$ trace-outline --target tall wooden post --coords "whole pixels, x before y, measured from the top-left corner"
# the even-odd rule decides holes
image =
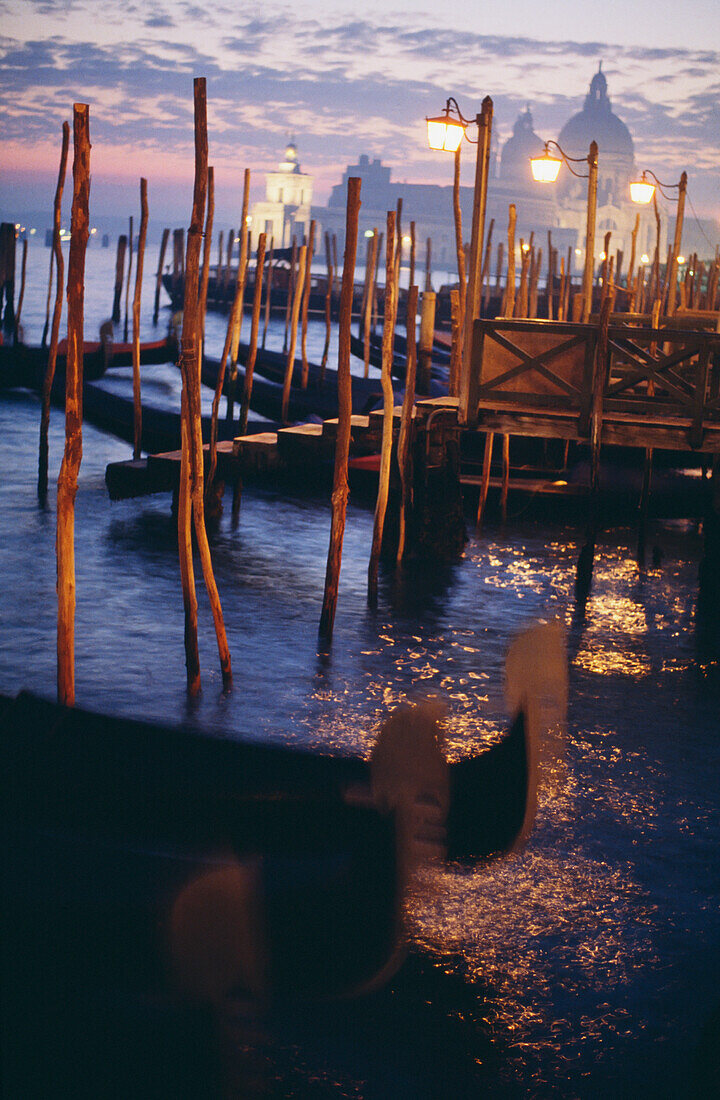
[[[677,207],[674,238],[669,287],[667,314],[671,316],[674,315],[677,284],[678,256],[680,255],[683,225],[685,200],[687,187],[687,173],[683,171],[679,184],[678,202]]]
[[[158,266],[156,274],[156,282],[153,315],[153,324],[157,324],[159,315],[159,305],[160,293],[162,285],[162,278],[164,262],[170,230],[166,227],[163,231],[158,260]]]
[[[583,279],[583,300],[582,323],[587,324],[591,312],[593,288],[594,248],[597,200],[598,156],[598,147],[596,141],[591,141],[587,160],[588,166],[588,182],[586,228],[586,246],[585,265]]]
[[[239,231],[240,241],[240,247],[236,285],[236,294],[239,290],[240,309],[234,316],[230,354],[229,392],[227,396],[227,422],[232,422],[234,411],[234,401],[237,372],[238,355],[243,315],[245,289],[247,270],[248,243],[247,219],[249,202],[250,172],[247,168],[244,174],[244,180],[241,227]]]
[[[307,341],[309,301],[311,290],[311,268],[314,250],[314,244],[316,223],[313,218],[310,223],[308,238],[305,277],[303,286],[302,309],[301,350],[302,367],[301,372],[301,389],[307,389],[309,366],[307,355]]]
[[[89,234],[90,146],[89,133],[89,105],[74,103],[73,114],[74,150],[73,173],[73,193],[67,291],[68,305],[68,343],[66,371],[65,418],[65,449],[58,480],[57,503],[57,584],[58,606],[57,647],[57,681],[58,701],[67,707],[75,704],[75,605],[76,601],[74,532],[75,500],[82,455],[82,419],[85,255]]]
[[[472,365],[472,338],[474,321],[480,315],[481,269],[486,206],[493,110],[491,97],[485,97],[480,114],[476,116],[478,135],[468,282],[465,315],[464,346],[461,374],[459,410],[459,420],[463,425],[475,420],[477,403],[476,398],[477,380],[473,378]]]
[[[120,305],[124,278],[124,267],[125,255],[127,247],[127,238],[123,233],[118,239],[116,258],[116,268],[112,318],[113,324],[118,324],[121,319],[121,309]]]
[[[301,245],[298,251],[298,271],[294,289],[290,322],[290,339],[286,362],[283,391],[281,417],[283,422],[287,422],[288,416],[290,392],[295,362],[295,355],[297,340],[297,329],[301,302],[303,294],[307,254],[307,245]]]
[[[418,373],[417,387],[420,392],[426,395],[430,393],[432,350],[435,324],[436,292],[425,292],[422,296],[420,307],[420,334],[418,358]]]
[[[364,377],[369,378],[370,342],[370,335],[373,303],[375,296],[375,284],[376,262],[378,247],[378,233],[375,227],[372,236],[369,241],[369,254],[367,259],[366,286],[366,296],[364,305],[363,332]]]
[[[147,179],[140,178],[141,219],[132,315],[133,339],[132,359],[133,365],[134,440],[133,459],[138,460],[141,455],[142,415],[140,373],[140,321],[141,293],[145,246],[146,242],[148,218]]]
[[[38,496],[41,503],[45,504],[47,497],[48,473],[48,434],[50,414],[50,401],[56,366],[59,331],[62,309],[62,295],[64,276],[64,262],[60,237],[62,197],[66,173],[69,143],[69,124],[64,121],[62,129],[62,146],[59,171],[54,203],[53,250],[56,270],[56,288],[47,365],[43,382],[39,453],[38,484]]]
[[[224,690],[229,690],[232,685],[231,663],[223,616],[214,575],[205,525],[203,490],[203,449],[200,398],[200,346],[199,264],[203,227],[203,219],[207,190],[207,171],[208,167],[206,83],[204,78],[196,78],[194,82],[195,140],[195,175],[191,224],[188,231],[185,271],[185,298],[180,363],[182,373],[187,445],[187,466],[189,470],[191,508],[195,534],[216,633]],[[191,663],[197,651],[197,640],[188,648],[188,611],[192,609],[192,593],[184,593],[186,612],[186,641],[188,690],[193,694],[200,690],[199,668],[192,670]],[[182,575],[189,568],[192,573],[191,547],[188,530],[180,527],[181,517],[179,512],[179,542]],[[186,524],[188,518],[186,509],[184,517]]]
[[[319,628],[319,636],[327,642],[332,637],[337,601],[348,493],[348,464],[351,430],[352,396],[350,365],[350,344],[351,322],[360,202],[361,178],[349,177],[348,184],[344,264],[342,280],[339,323],[338,375],[338,420],[332,498],[332,514],[323,603]]]
[[[124,340],[127,341],[128,337],[129,307],[129,294],[134,244],[133,235],[133,217],[129,216],[129,223],[128,250],[128,264],[125,291],[124,326]]]
[[[418,286],[412,283],[408,290],[407,360],[406,366],[405,391],[401,414],[397,448],[397,456],[401,487],[399,507],[398,542],[396,559],[399,564],[405,555],[407,518],[411,499],[412,471],[411,452],[412,419],[415,396],[416,364],[416,319],[418,300]]]
[[[397,269],[395,261],[395,212],[391,211],[387,214],[386,260],[386,277],[384,311],[381,384],[383,396],[383,423],[380,470],[370,559],[368,569],[368,605],[374,608],[377,603],[378,571],[389,490],[393,421],[393,395],[391,374],[394,348],[394,336],[397,311]]]
[[[254,369],[256,359],[262,294],[264,264],[266,245],[266,233],[260,233],[256,255],[256,269],[250,339],[248,354],[245,366],[245,377],[239,424],[238,435],[246,434],[252,392]]]

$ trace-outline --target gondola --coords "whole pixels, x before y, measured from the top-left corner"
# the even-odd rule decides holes
[[[242,740],[228,740],[54,704],[27,693],[0,698],[1,749],[3,1016],[11,1079],[19,1089],[65,1079],[82,1085],[99,1065],[117,1083],[146,1041],[148,1005],[165,1018],[174,1041],[164,1038],[149,1056],[183,1061],[176,1029],[190,1006],[208,1004],[215,1012],[228,1002],[266,1004],[357,996],[377,988],[403,963],[403,897],[416,863],[446,857],[475,863],[504,856],[524,841],[534,821],[538,720],[527,654],[558,649],[559,632],[550,624],[520,657],[522,691],[506,736],[469,760],[447,765],[436,708],[421,705],[398,709],[384,724],[370,761]]]
[[[0,345],[0,389],[24,388],[39,390],[47,367],[49,351],[48,347],[9,343]],[[85,341],[83,354],[83,370],[85,379],[94,380],[102,376],[108,368],[132,365],[132,342],[89,342]],[[177,358],[177,343],[172,335],[158,340],[140,342],[140,365],[167,362]],[[61,340],[58,346],[56,369],[60,376],[64,375],[67,352],[67,340]]]

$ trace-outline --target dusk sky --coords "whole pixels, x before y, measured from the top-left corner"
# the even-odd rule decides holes
[[[567,118],[582,107],[590,79],[602,60],[613,108],[634,135],[637,166],[652,168],[663,180],[674,181],[687,168],[691,201],[698,213],[720,218],[720,5],[717,0],[557,0],[548,6],[529,0],[507,0],[493,5],[454,0],[432,5],[411,0],[405,8],[344,0],[302,0],[297,4],[217,1],[206,8],[181,0],[97,4],[95,0],[0,0],[0,90],[3,126],[0,141],[0,215],[5,221],[27,210],[51,210],[63,119],[71,119],[73,101],[89,102],[92,149],[92,211],[98,215],[134,213],[139,176],[148,177],[151,221],[181,224],[189,219],[193,171],[192,112],[194,75],[208,78],[210,163],[215,166],[218,216],[230,218],[237,209],[244,167],[253,172],[253,198],[262,197],[264,173],[281,159],[287,136],[295,135],[302,167],[315,176],[315,202],[322,204],[348,164],[365,152],[392,166],[395,181],[450,183],[451,158],[427,150],[423,117],[440,111],[448,95],[454,95],[467,115],[476,113],[486,93],[494,99],[496,138],[507,139],[519,111],[530,104],[538,134],[555,138]],[[464,159],[464,182],[472,182],[472,153]]]

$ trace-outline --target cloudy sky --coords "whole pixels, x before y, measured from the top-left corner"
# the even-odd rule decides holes
[[[71,118],[73,101],[90,103],[94,211],[99,214],[134,212],[139,176],[148,177],[151,211],[164,223],[187,220],[191,200],[193,76],[208,78],[210,161],[215,166],[218,215],[236,210],[244,167],[253,171],[254,197],[260,198],[264,173],[279,161],[288,134],[295,135],[303,168],[315,176],[315,199],[322,203],[348,163],[364,151],[392,165],[395,180],[450,182],[450,160],[425,148],[424,116],[438,113],[448,95],[456,96],[465,114],[474,114],[485,94],[493,96],[497,139],[508,137],[518,112],[530,103],[538,134],[553,138],[570,115],[581,108],[590,79],[602,60],[614,109],[634,135],[637,163],[672,182],[687,168],[696,212],[720,217],[720,2],[713,0],[556,0],[546,6],[536,0],[506,0],[490,5],[473,0],[407,1],[404,8],[350,0],[300,0],[296,3],[218,0],[203,6],[182,0],[156,0],[146,6],[133,0],[0,0],[0,215],[5,221],[24,209],[51,208],[63,120]],[[465,180],[472,182],[471,157],[465,157]]]

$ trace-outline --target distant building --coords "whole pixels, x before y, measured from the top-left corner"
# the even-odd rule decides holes
[[[295,140],[288,142],[283,160],[276,171],[266,174],[266,200],[252,204],[249,220],[253,240],[257,240],[258,234],[265,231],[268,235],[268,244],[272,236],[276,247],[287,247],[292,243],[293,237],[301,238],[308,230],[311,217],[311,207],[313,191],[313,177],[301,171]]]
[[[536,246],[544,248],[543,268],[547,261],[547,232],[551,232],[553,245],[561,255],[570,250],[573,273],[578,274],[584,266],[587,196],[587,179],[576,178],[564,165],[556,186],[537,184],[531,177],[530,158],[543,152],[544,141],[534,130],[529,106],[516,120],[512,133],[491,165],[485,226],[494,218],[492,274],[494,278],[497,243],[506,240],[509,203],[515,203],[517,213],[516,248],[534,232]],[[644,254],[654,254],[656,229],[653,210],[631,203],[628,182],[637,175],[632,137],[624,122],[612,111],[606,79],[600,68],[592,78],[582,110],[569,119],[557,139],[569,157],[586,158],[592,140],[598,143],[598,201],[595,244],[596,262],[600,260],[606,231],[611,231],[610,254],[623,251],[625,273],[630,259],[631,237],[637,214],[641,214],[636,250],[636,265]],[[419,263],[424,257],[426,238],[432,241],[433,266],[453,271],[456,264],[456,255],[451,186],[399,183],[391,181],[391,168],[362,154],[356,164],[347,167],[341,183],[333,188],[326,208],[314,207],[312,213],[322,229],[336,233],[341,248],[344,238],[346,184],[349,176],[361,177],[360,238],[376,228],[383,233],[387,211],[395,209],[398,198],[403,199],[402,232],[408,234],[411,220],[415,222]],[[472,188],[465,186],[459,190],[465,242],[470,236],[473,199]],[[661,260],[665,258],[667,227],[665,218],[661,227]],[[588,171],[582,160],[576,167],[581,176]],[[448,156],[448,177],[452,178],[452,161]]]

